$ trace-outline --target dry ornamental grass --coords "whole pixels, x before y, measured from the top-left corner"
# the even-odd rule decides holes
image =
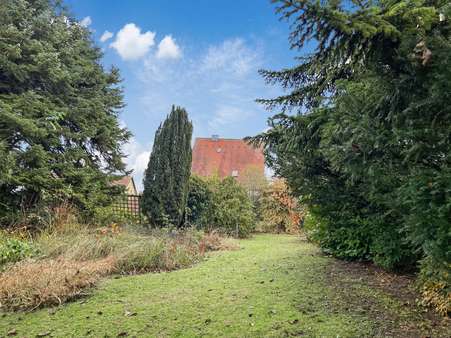
[[[103,276],[112,272],[115,264],[115,260],[112,256],[106,258],[84,262],[66,260],[62,258],[58,259],[50,259],[39,261],[25,261],[17,264],[10,269],[0,275],[0,306],[7,309],[14,310],[34,309],[39,307],[46,306],[58,305],[66,301],[82,295],[84,289],[93,285]]]
[[[0,309],[7,310],[32,310],[40,307],[58,305],[67,301],[83,295],[85,289],[93,286],[103,277],[114,273],[127,274],[161,271],[169,271],[187,267],[199,262],[207,251],[233,249],[233,243],[225,240],[217,234],[204,234],[188,230],[175,233],[140,233],[136,230],[125,230],[112,233],[108,231],[97,232],[87,228],[77,228],[77,231],[47,233],[43,235],[36,241],[43,255],[40,259],[27,260],[14,264],[0,274]]]

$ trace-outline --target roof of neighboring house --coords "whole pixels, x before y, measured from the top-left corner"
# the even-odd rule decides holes
[[[134,180],[132,176],[123,176],[123,177],[117,180],[113,181],[114,186],[115,185],[119,185],[124,186],[127,190],[127,192],[133,194],[137,194],[137,191],[136,186]],[[131,187],[131,191],[130,189]]]
[[[264,156],[261,148],[256,148],[241,139],[226,139],[215,137],[210,138],[196,138],[193,150],[192,167],[192,172],[200,176],[211,176],[217,174],[222,178],[228,176],[234,176],[239,179],[241,174],[247,167],[251,166],[259,170],[264,174]]]

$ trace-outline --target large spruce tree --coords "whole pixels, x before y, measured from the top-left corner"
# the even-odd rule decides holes
[[[415,268],[420,261],[423,276],[440,286],[436,288],[449,303],[449,284],[451,209],[451,8],[448,0],[366,0],[352,1],[283,0],[275,1],[282,17],[293,22],[290,40],[293,48],[310,52],[312,46],[316,46],[315,52],[301,56],[298,66],[279,71],[262,71],[268,83],[281,84],[287,91],[287,95],[260,101],[278,113],[270,121],[270,129],[255,139],[264,143],[268,161],[278,175],[285,177],[291,188],[310,208],[314,221],[308,222],[313,228],[312,235],[326,251],[348,259],[369,259],[387,268]]]
[[[91,208],[107,199],[112,188],[110,184],[112,174],[124,171],[122,159],[121,146],[130,136],[127,130],[119,126],[118,113],[123,104],[118,70],[105,71],[101,64],[102,52],[93,44],[89,30],[81,25],[64,10],[59,1],[45,0],[1,0],[0,5],[0,216],[12,215],[21,210],[26,210],[41,203],[57,200],[68,200],[84,208]]]
[[[156,132],[153,147],[145,174],[144,181],[144,190],[142,198],[142,208],[149,218],[150,222],[154,225],[159,226],[174,225],[178,226],[182,225],[187,201],[189,179],[190,175],[192,155],[191,145],[192,129],[192,124],[189,120],[186,110],[180,107],[173,107],[169,115]]]

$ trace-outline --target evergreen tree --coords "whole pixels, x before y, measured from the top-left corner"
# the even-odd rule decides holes
[[[292,191],[310,206],[310,215],[314,217],[314,237],[326,251],[347,259],[369,259],[386,268],[414,268],[420,263],[423,276],[434,284],[434,300],[443,299],[442,312],[449,311],[449,284],[451,208],[451,12],[448,0],[358,0],[352,1],[280,0],[278,10],[283,18],[293,21],[290,41],[294,49],[302,49],[309,43],[317,46],[313,53],[300,58],[296,67],[279,71],[261,71],[268,83],[281,85],[288,91],[287,95],[259,101],[278,112],[270,121],[270,130],[253,140],[264,143],[268,162],[279,176],[285,177]]]
[[[123,105],[121,89],[117,86],[120,81],[117,69],[106,72],[101,65],[102,52],[92,42],[89,30],[83,27],[62,8],[59,1],[43,0],[1,0],[0,6],[0,216],[15,214],[20,210],[27,210],[40,204],[62,199],[71,201],[83,208],[90,209],[107,200],[113,188],[110,183],[113,173],[124,172],[123,155],[120,149],[130,136],[129,132],[119,126],[118,113]]]
[[[144,190],[142,198],[142,208],[149,218],[151,223],[159,226],[163,226],[171,224],[178,226],[182,225],[187,201],[189,179],[190,175],[192,155],[191,145],[192,129],[192,123],[188,120],[188,116],[186,110],[180,107],[173,107],[170,114],[156,132],[153,147],[145,174],[144,181]]]

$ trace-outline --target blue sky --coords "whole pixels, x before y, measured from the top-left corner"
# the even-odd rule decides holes
[[[289,49],[288,37],[289,27],[287,23],[279,21],[269,0],[250,0],[242,1],[220,0],[195,0],[191,1],[177,0],[135,0],[131,1],[113,0],[67,0],[66,3],[75,17],[83,22],[92,32],[95,43],[104,50],[104,66],[114,65],[119,68],[122,76],[126,106],[121,115],[121,121],[133,132],[134,138],[123,148],[128,155],[127,162],[139,185],[149,156],[156,128],[169,112],[172,104],[183,106],[188,112],[194,126],[193,137],[207,137],[214,134],[229,138],[239,138],[257,134],[265,129],[267,118],[272,115],[255,102],[255,98],[270,97],[280,94],[280,90],[266,85],[257,72],[260,68],[277,69],[293,65],[295,53]]]

